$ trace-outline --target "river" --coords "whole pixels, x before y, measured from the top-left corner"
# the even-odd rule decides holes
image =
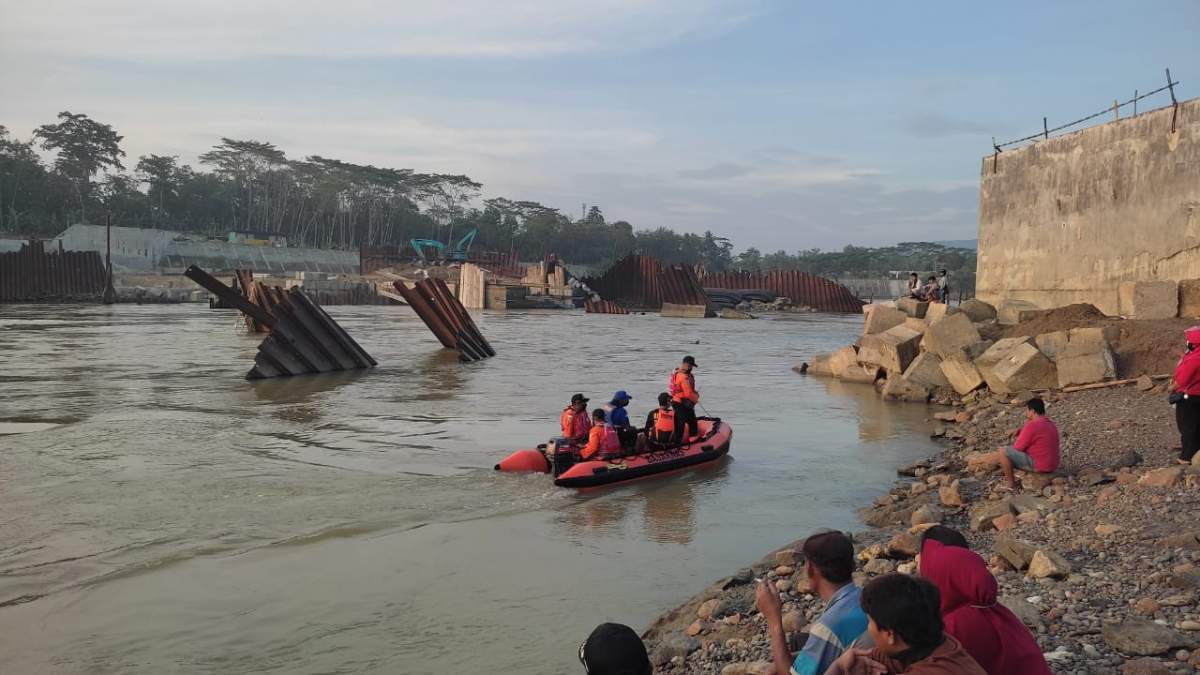
[[[655,615],[772,549],[819,527],[858,528],[853,510],[887,489],[898,465],[933,452],[925,406],[881,403],[872,388],[798,376],[790,368],[805,357],[849,343],[862,325],[859,316],[783,315],[743,321],[529,312],[483,313],[478,320],[499,356],[466,366],[444,351],[411,311],[397,307],[330,307],[332,314],[381,364],[370,372],[246,382],[258,339],[235,326],[236,313],[197,306],[0,306],[0,662],[12,673],[331,673],[580,672],[576,647],[596,623],[612,620],[643,628]],[[597,405],[621,387],[633,394],[632,419],[640,422],[684,353],[696,355],[703,405],[734,429],[730,459],[715,467],[583,494],[553,487],[548,476],[499,474],[491,466],[508,451],[546,440],[571,394],[581,390]]]

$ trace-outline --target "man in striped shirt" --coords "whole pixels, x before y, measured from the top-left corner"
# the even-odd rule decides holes
[[[774,587],[769,582],[760,582],[756,591],[756,605],[766,620],[771,641],[775,675],[821,675],[847,649],[853,646],[862,647],[868,620],[860,605],[860,589],[851,581],[855,564],[853,544],[847,536],[839,532],[824,532],[807,538],[802,548],[806,572],[814,590],[826,604],[824,612],[809,628],[809,636],[801,652],[794,657],[789,650],[782,622],[782,602]]]

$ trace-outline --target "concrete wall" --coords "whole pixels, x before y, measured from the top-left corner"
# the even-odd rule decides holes
[[[993,305],[1008,300],[1023,300],[1044,309],[1077,302],[1090,302],[1108,314],[1118,314],[1118,285],[1125,280],[1200,278],[1200,98],[1179,103],[1175,133],[1171,132],[1173,109],[1169,107],[1057,137],[999,155],[994,171],[991,155],[982,161],[977,296]]]

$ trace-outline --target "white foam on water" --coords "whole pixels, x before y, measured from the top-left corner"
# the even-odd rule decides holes
[[[43,431],[57,427],[62,425],[54,423],[30,423],[0,422],[0,435],[19,434]]]

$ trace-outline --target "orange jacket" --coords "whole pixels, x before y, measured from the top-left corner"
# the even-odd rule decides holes
[[[605,448],[606,432],[605,425],[599,424],[592,426],[588,433],[588,440],[586,446],[581,450],[580,455],[582,459],[590,459],[597,453]]]
[[[674,433],[675,429],[675,415],[673,410],[669,408],[666,409],[660,408],[656,410],[656,416],[654,430],[658,432],[670,433]]]
[[[693,404],[698,402],[700,397],[695,387],[695,380],[692,374],[676,370],[673,378],[674,388],[676,392],[671,399],[675,402],[679,403],[685,400],[690,400]]]
[[[580,441],[587,437],[588,433],[591,428],[591,423],[587,410],[577,412],[568,406],[562,413],[560,417],[560,423],[563,436],[573,441]]]

